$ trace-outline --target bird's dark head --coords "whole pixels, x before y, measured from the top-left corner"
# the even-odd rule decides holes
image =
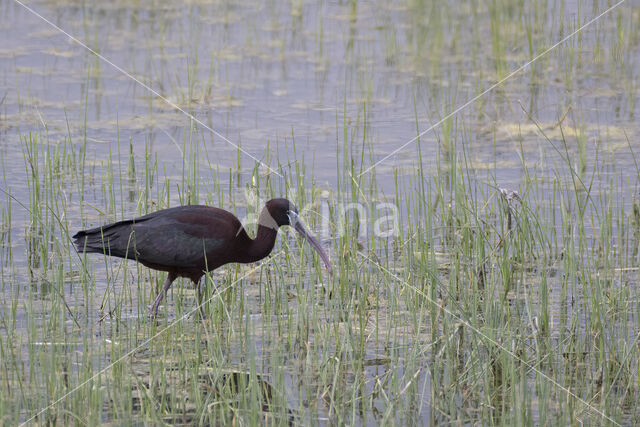
[[[292,227],[307,240],[312,247],[317,251],[330,273],[332,272],[332,267],[328,257],[320,244],[315,237],[308,232],[298,214],[298,210],[294,204],[288,200],[283,198],[268,200],[260,216],[259,225],[276,229],[287,224]]]
[[[297,218],[298,211],[294,204],[288,200],[283,198],[279,198],[275,199],[272,199],[267,202],[265,207],[269,215],[278,227],[286,225],[293,225],[293,220],[292,219],[295,215]]]

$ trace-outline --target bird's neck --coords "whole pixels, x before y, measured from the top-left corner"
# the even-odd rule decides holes
[[[275,241],[277,236],[278,230],[267,226],[259,225],[255,239],[252,240],[247,254],[249,258],[248,262],[254,262],[262,259],[269,255],[275,245]]]
[[[259,216],[257,233],[255,239],[251,240],[247,254],[248,258],[249,258],[247,262],[254,262],[264,258],[271,252],[274,246],[278,231],[278,226],[269,213],[266,207],[265,207]]]

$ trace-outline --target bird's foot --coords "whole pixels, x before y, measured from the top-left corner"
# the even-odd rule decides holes
[[[154,305],[150,305],[146,308],[148,308],[148,318],[152,320],[155,320],[157,316],[157,307]]]

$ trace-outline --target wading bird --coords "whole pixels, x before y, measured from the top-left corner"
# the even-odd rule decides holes
[[[215,207],[190,205],[165,209],[137,218],[118,222],[78,232],[73,237],[77,252],[98,253],[135,260],[149,268],[168,272],[168,276],[149,313],[152,318],[156,316],[158,307],[176,277],[186,277],[193,281],[198,291],[198,303],[202,311],[202,292],[198,283],[204,274],[228,263],[251,263],[266,257],[273,249],[279,227],[289,225],[302,235],[318,253],[331,275],[332,269],[329,259],[319,243],[305,228],[298,215],[296,207],[286,198],[268,200],[259,217],[256,239],[250,238],[239,220],[231,213]]]

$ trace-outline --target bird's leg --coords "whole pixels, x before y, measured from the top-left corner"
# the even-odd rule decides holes
[[[202,319],[205,319],[205,315],[203,299],[202,297],[203,291],[202,287],[203,289],[202,279],[197,280],[199,281],[194,281],[195,286],[197,290],[197,303],[200,310],[200,312]]]
[[[161,302],[165,296],[172,283],[176,279],[176,275],[172,273],[169,273],[161,291],[158,294],[154,303],[150,308],[149,317],[154,318],[156,317],[158,308]]]
[[[206,284],[207,276],[204,276],[204,278],[201,278],[198,282],[194,281],[195,286],[197,290],[198,305],[200,308],[201,315],[204,320],[206,318],[204,309],[203,296],[204,291]],[[212,280],[214,288],[212,293],[212,297],[208,301],[212,300],[217,291],[217,287],[215,281]]]

